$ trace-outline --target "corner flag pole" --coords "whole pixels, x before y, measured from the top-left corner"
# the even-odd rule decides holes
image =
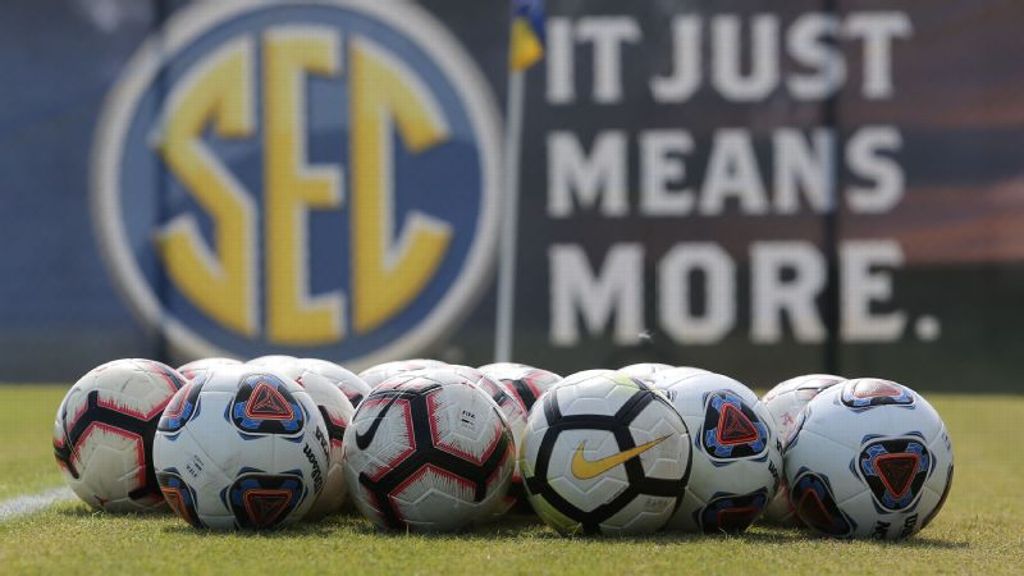
[[[543,29],[544,13],[543,0],[512,0],[512,24],[510,28],[510,62],[507,86],[507,121],[503,159],[503,193],[497,297],[497,310],[494,361],[507,362],[512,360],[515,310],[515,290],[518,225],[519,168],[525,104],[525,82],[526,70],[543,57]]]
[[[503,195],[500,246],[494,362],[510,362],[512,357],[515,303],[515,287],[518,229],[519,164],[525,94],[525,72],[511,69],[508,78],[508,124],[506,130],[503,164]]]

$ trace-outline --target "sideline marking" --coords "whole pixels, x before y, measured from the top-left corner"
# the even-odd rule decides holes
[[[0,502],[0,523],[22,516],[36,513],[56,503],[74,498],[74,494],[67,486],[48,490],[40,493],[20,496],[6,500]]]

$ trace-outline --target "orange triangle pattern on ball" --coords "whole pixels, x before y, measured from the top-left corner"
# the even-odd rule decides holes
[[[910,487],[919,463],[919,455],[906,453],[879,455],[876,461],[876,468],[878,475],[891,495],[896,498],[902,497]]]
[[[756,428],[747,416],[739,408],[727,403],[722,405],[718,426],[720,442],[724,445],[730,445],[745,444],[757,440],[758,436]]]
[[[292,493],[287,490],[260,489],[246,491],[243,497],[246,511],[253,525],[258,528],[265,528],[275,525],[280,516],[287,510]]]
[[[246,405],[246,416],[253,419],[272,420],[290,420],[294,418],[294,414],[292,408],[280,392],[273,386],[264,382],[260,382],[253,391]]]

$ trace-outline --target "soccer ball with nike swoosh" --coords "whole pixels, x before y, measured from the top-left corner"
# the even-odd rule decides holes
[[[344,437],[344,471],[354,503],[361,513],[382,529],[430,532],[453,532],[489,521],[507,507],[506,498],[515,463],[513,435],[498,405],[467,376],[447,367],[400,373],[382,382],[361,403]]]
[[[542,395],[552,387],[562,381],[562,377],[550,371],[522,364],[506,363],[496,363],[478,368],[498,382],[513,399],[522,407],[524,414],[528,415],[533,406]]]
[[[543,520],[562,534],[592,533],[626,535],[651,533],[663,527],[674,511],[686,485],[690,467],[690,438],[686,425],[665,397],[642,382],[620,372],[591,370],[569,376],[542,396],[531,412],[520,450],[520,466],[531,505]]]
[[[492,398],[503,407],[517,444],[517,453],[531,408],[544,393],[562,380],[561,376],[546,370],[519,363],[495,363],[479,369],[500,386],[502,393],[492,393]],[[532,514],[533,510],[528,503],[520,472],[517,467],[509,493],[510,512],[522,514]]]
[[[187,381],[180,373],[161,363],[143,359],[121,359],[106,363],[90,371],[70,388],[58,409],[54,425],[53,447],[57,463],[68,486],[84,501],[95,509],[117,513],[144,512],[163,508],[165,504],[155,477],[152,456],[154,431],[165,407]]]
[[[781,482],[783,472],[780,442],[771,416],[754,392],[736,380],[714,373],[683,368],[656,373],[653,385],[667,396],[682,417],[692,434],[693,462],[690,479],[680,505],[666,527],[671,530],[709,533],[742,532],[760,516]]]

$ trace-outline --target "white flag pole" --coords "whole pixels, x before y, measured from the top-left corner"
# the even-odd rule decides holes
[[[512,360],[515,308],[516,253],[518,229],[519,166],[525,102],[525,70],[510,70],[508,78],[507,103],[507,119],[503,163],[503,179],[500,246],[494,362],[508,362]]]

